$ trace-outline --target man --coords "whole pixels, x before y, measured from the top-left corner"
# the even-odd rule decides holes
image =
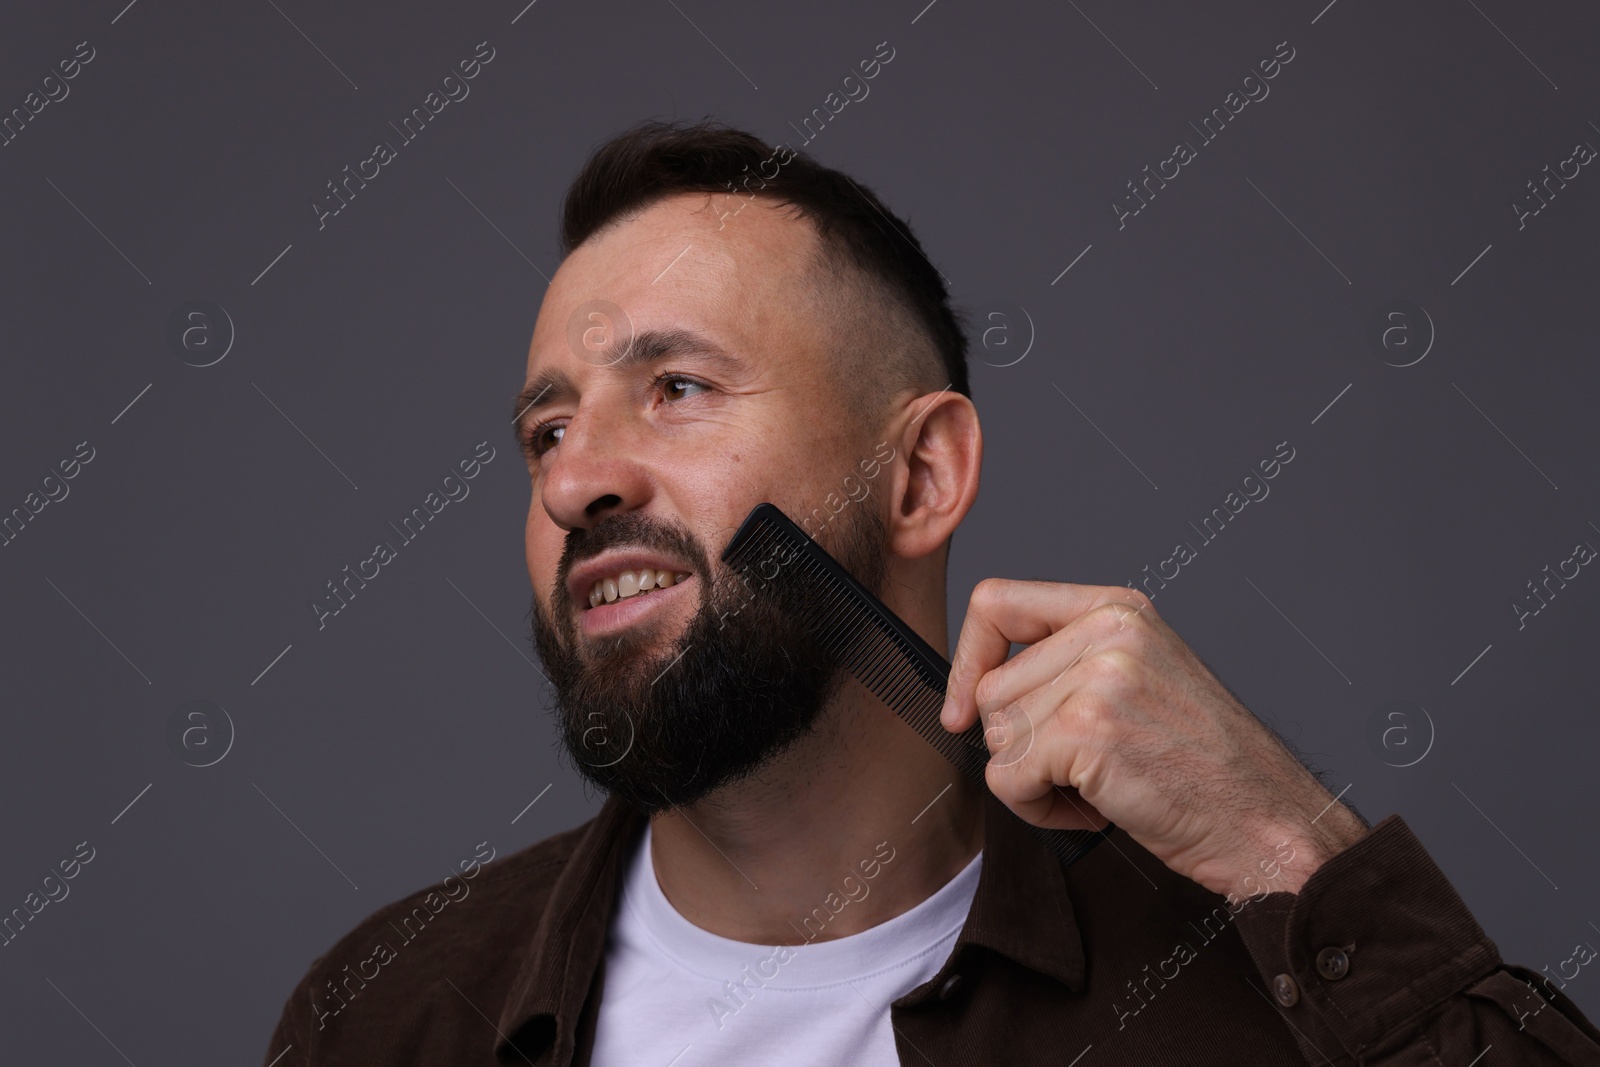
[[[986,791],[963,780],[926,742],[830,661],[781,592],[751,592],[718,556],[755,503],[774,501],[935,647],[947,649],[945,571],[950,538],[977,495],[983,439],[965,376],[965,342],[940,278],[909,231],[863,186],[804,157],[722,126],[645,123],[601,147],[568,191],[562,226],[566,257],[543,299],[515,412],[533,489],[525,533],[536,645],[550,677],[564,746],[578,771],[610,795],[597,818],[508,857],[462,862],[463,874],[378,911],[316,962],[290,998],[266,1058],[276,1064],[1084,1064],[1600,1064],[1600,1034],[1545,975],[1507,964],[1397,815],[1373,827],[1337,799],[1227,690],[1135,589],[990,579],[975,588],[954,655],[944,727],[962,732],[982,716],[991,750]],[[1115,831],[1088,856],[1064,870],[1022,824]]]

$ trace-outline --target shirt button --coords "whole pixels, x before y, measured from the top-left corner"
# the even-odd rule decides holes
[[[1290,974],[1278,974],[1273,981],[1273,994],[1278,1003],[1284,1007],[1293,1007],[1298,1001],[1299,995],[1297,986]]]
[[[941,1000],[950,1000],[956,993],[964,982],[961,974],[951,974],[940,987],[938,995]]]
[[[1349,959],[1347,953],[1341,948],[1329,946],[1319,951],[1316,958],[1316,966],[1319,974],[1325,979],[1336,982],[1346,976],[1349,970]]]

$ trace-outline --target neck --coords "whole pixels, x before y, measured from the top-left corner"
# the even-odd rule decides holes
[[[823,715],[824,724],[762,773],[689,807],[661,813],[652,818],[652,859],[657,879],[671,904],[695,925],[729,939],[764,945],[796,944],[856,934],[911,909],[945,884],[977,854],[983,842],[982,792],[853,679]]]
[[[814,730],[761,772],[684,809],[669,810],[652,817],[652,861],[658,881],[672,906],[697,926],[729,939],[764,945],[793,945],[855,934],[909,910],[941,888],[977,854],[983,843],[982,787],[966,780],[916,733],[855,680],[848,677]]]

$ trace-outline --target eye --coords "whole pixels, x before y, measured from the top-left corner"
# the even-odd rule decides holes
[[[534,458],[538,458],[551,448],[558,444],[564,432],[565,426],[544,422],[534,426],[523,438],[523,450]]]
[[[541,422],[532,427],[523,438],[523,449],[531,457],[537,459],[559,444],[565,430],[565,425],[549,422]],[[675,402],[695,395],[694,390],[707,391],[710,387],[694,379],[672,374],[663,374],[655,378],[652,383],[668,402]]]
[[[672,375],[665,375],[656,379],[656,384],[660,386],[664,397],[669,401],[682,399],[686,397],[677,391],[684,388],[704,390],[708,387],[693,379]]]

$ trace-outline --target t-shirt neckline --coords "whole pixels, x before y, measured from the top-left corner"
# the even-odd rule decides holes
[[[621,906],[630,913],[634,925],[677,965],[692,974],[718,981],[737,975],[746,964],[761,975],[762,984],[773,988],[812,989],[863,979],[905,965],[955,937],[966,921],[981,873],[982,850],[956,875],[915,907],[863,931],[840,938],[802,941],[817,928],[802,925],[803,914],[795,917],[796,935],[787,953],[780,946],[755,944],[726,938],[699,927],[682,915],[667,899],[655,875],[650,848],[651,830],[648,823],[636,843],[623,881]],[[893,860],[882,866],[876,878],[867,880],[859,872],[841,871],[838,899],[846,901],[837,914],[842,915],[860,902],[848,900],[843,883],[852,872],[858,885],[867,887],[866,897],[851,889],[863,902],[884,877],[894,874]],[[822,900],[816,906],[831,919],[832,913]]]

